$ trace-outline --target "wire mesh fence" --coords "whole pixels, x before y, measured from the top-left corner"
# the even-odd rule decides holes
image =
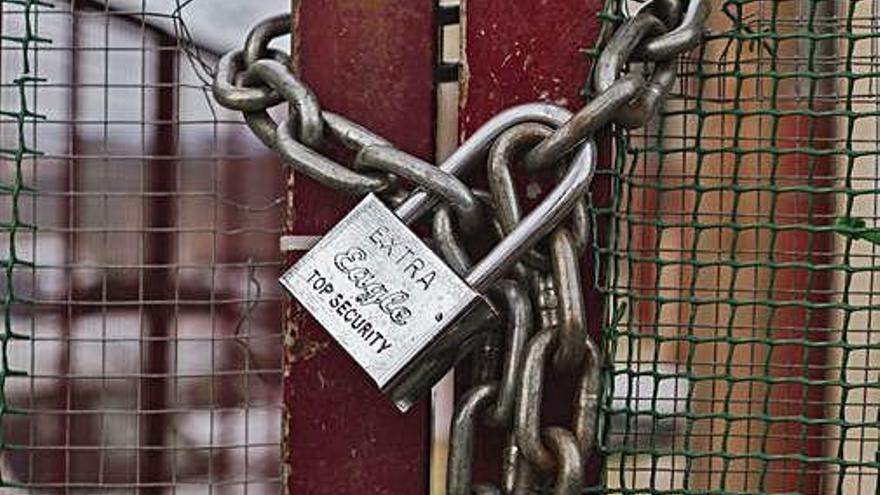
[[[219,49],[191,36],[193,8],[221,9],[213,2],[172,1],[2,0],[0,56],[0,265],[3,269],[4,326],[0,334],[0,489],[35,492],[274,493],[280,492],[281,354],[278,238],[285,182],[278,164],[248,133],[237,118],[213,104],[205,84]],[[880,3],[876,0],[726,0],[715,2],[706,44],[681,62],[683,76],[661,119],[645,131],[616,135],[613,206],[594,211],[596,220],[610,224],[609,240],[594,251],[610,274],[599,288],[610,301],[603,341],[611,360],[606,367],[602,449],[608,460],[602,487],[605,493],[697,494],[822,493],[866,495],[880,492],[880,336],[876,336],[878,267],[880,263],[880,127]]]
[[[646,132],[616,135],[617,153],[612,178],[616,185],[614,208],[596,213],[611,222],[613,236],[599,252],[612,271],[605,290],[614,310],[603,336],[612,360],[607,369],[604,409],[607,493],[734,493],[875,494],[879,488],[880,335],[875,331],[878,305],[876,284],[880,255],[873,230],[877,228],[880,175],[878,116],[880,33],[880,3],[875,1],[791,0],[786,1],[728,0],[712,3],[711,31],[704,46],[682,62],[684,76],[658,123]]]
[[[276,493],[280,491],[281,364],[280,307],[276,279],[281,266],[278,248],[283,190],[281,167],[248,133],[238,117],[216,107],[205,84],[217,50],[190,35],[194,8],[212,7],[204,2],[125,2],[4,0],[2,4],[2,43],[0,216],[4,309],[2,370],[0,374],[0,492],[17,488],[33,493]]]

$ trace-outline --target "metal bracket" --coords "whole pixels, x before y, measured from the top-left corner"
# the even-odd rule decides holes
[[[282,253],[306,251],[310,250],[313,247],[321,240],[323,236],[317,235],[284,235],[279,238],[279,248]]]

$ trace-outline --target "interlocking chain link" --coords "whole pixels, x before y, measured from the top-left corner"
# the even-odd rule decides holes
[[[599,129],[612,123],[628,129],[641,127],[653,118],[676,82],[676,57],[701,43],[709,5],[706,0],[649,0],[624,19],[605,43],[594,67],[594,97],[576,114],[546,102],[513,107],[492,118],[438,167],[395,148],[391,142],[346,118],[321,109],[314,92],[292,72],[290,55],[267,47],[274,38],[290,33],[289,15],[281,15],[262,22],[251,31],[242,50],[232,51],[220,59],[212,91],[221,106],[240,111],[256,136],[288,165],[326,186],[357,196],[372,192],[396,207],[396,213],[405,223],[432,212],[432,244],[452,268],[486,293],[501,314],[500,321],[490,322],[471,360],[472,387],[460,395],[451,428],[447,481],[448,495],[481,494],[524,494],[546,489],[555,494],[579,494],[585,480],[584,465],[593,448],[596,433],[602,352],[587,334],[587,316],[578,262],[590,241],[590,229],[586,194],[566,189],[584,180],[571,166],[573,154]],[[522,230],[523,216],[513,176],[549,167],[560,171],[560,183],[536,210],[550,211],[545,202],[566,201],[561,218],[529,214],[528,234],[511,237]],[[500,487],[473,483],[471,472],[474,434],[479,427],[506,431]],[[545,425],[541,420],[543,389],[548,373],[579,377],[572,403],[572,425]],[[507,246],[504,263],[511,267],[499,278],[481,273],[485,261],[472,268],[471,254],[484,248],[490,237]],[[489,191],[471,189],[459,176],[479,162],[484,162]],[[348,167],[320,152],[329,143],[340,145],[355,156]],[[278,123],[268,111],[285,102],[288,106],[288,117]],[[516,249],[516,243],[532,245],[543,236],[543,249]]]

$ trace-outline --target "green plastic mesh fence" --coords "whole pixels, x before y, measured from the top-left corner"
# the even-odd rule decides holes
[[[35,121],[46,118],[37,111],[34,95],[36,85],[44,80],[37,76],[37,68],[31,59],[32,47],[37,44],[48,43],[48,39],[40,37],[38,32],[37,13],[39,9],[50,8],[50,4],[36,0],[4,0],[2,4],[16,4],[19,8],[16,12],[18,31],[1,35],[5,46],[10,44],[20,53],[20,73],[14,75],[4,74],[8,79],[3,83],[10,83],[18,97],[17,108],[0,108],[0,118],[13,128],[12,136],[0,150],[0,158],[4,169],[0,185],[0,200],[3,204],[3,217],[0,221],[0,233],[4,238],[5,252],[0,255],[3,271],[3,328],[0,334],[0,409],[0,457],[2,463],[11,446],[5,434],[10,416],[22,414],[7,398],[7,382],[13,377],[26,375],[25,370],[14,367],[10,359],[10,349],[13,341],[26,341],[29,337],[13,325],[13,312],[21,305],[30,305],[31,296],[16,290],[14,280],[21,271],[32,272],[34,262],[16,249],[21,237],[25,237],[35,232],[35,226],[24,218],[21,197],[35,191],[23,175],[24,162],[36,159],[41,155],[28,131],[32,132]],[[18,486],[13,480],[8,480],[0,470],[0,487]]]
[[[775,493],[866,495],[880,493],[878,439],[880,432],[880,302],[880,209],[880,2],[815,0],[726,0],[713,3],[706,44],[682,61],[678,88],[659,119],[643,131],[616,134],[614,205],[595,214],[610,223],[609,241],[597,251],[611,272],[602,289],[613,311],[603,337],[610,360],[606,369],[603,449],[608,457],[604,483],[606,494],[742,494]]]
[[[608,356],[601,446],[607,458],[601,492],[612,494],[880,494],[880,330],[880,221],[880,0],[721,0],[713,2],[708,41],[682,61],[678,87],[659,119],[643,131],[615,134],[615,164],[605,177],[613,182],[613,205],[593,210],[610,235],[594,251],[610,272],[598,289],[608,297],[609,314],[603,340]],[[128,11],[112,12],[103,4],[2,0],[2,172],[0,182],[4,322],[0,341],[0,492],[12,488],[95,491],[214,486],[277,492],[277,294],[262,295],[260,286],[274,287],[277,198],[244,198],[235,164],[255,162],[240,123],[209,108],[192,109],[204,100],[204,86],[190,70],[189,48],[158,27],[193,2],[179,2],[175,12]],[[51,220],[39,211],[68,211],[72,204],[79,212],[136,211],[135,232],[115,229],[132,219]],[[50,45],[44,25],[60,38],[54,42],[83,63],[77,71],[39,50]],[[81,131],[82,139],[37,141],[36,123]],[[56,94],[69,103],[66,114],[45,122],[40,101]],[[80,162],[104,175],[58,183],[51,170],[75,170]],[[117,78],[115,52],[145,68],[135,81]],[[140,115],[121,117],[109,114],[109,101],[140,99]],[[139,176],[164,162],[178,163],[170,183]],[[205,248],[153,257],[170,231],[179,245]],[[205,351],[210,369],[186,369],[178,356]],[[169,225],[155,218],[164,197],[176,198]],[[272,191],[278,164],[265,157],[267,183],[250,189]],[[47,257],[52,245],[63,240],[74,258],[63,260]],[[161,370],[143,366],[153,351],[168,356]],[[53,275],[60,279],[53,292],[32,282]],[[94,257],[102,253],[122,253],[133,245],[137,258]],[[619,21],[612,0],[604,17],[609,25]],[[177,103],[162,111],[161,96],[170,91]],[[186,333],[204,327],[204,317],[213,319],[208,334]],[[58,147],[48,158],[37,151],[41,144]],[[180,138],[202,133],[201,146]],[[155,58],[176,53],[168,66]],[[133,132],[134,142],[113,139]],[[72,334],[51,333],[68,325]],[[16,345],[23,360],[9,356]]]

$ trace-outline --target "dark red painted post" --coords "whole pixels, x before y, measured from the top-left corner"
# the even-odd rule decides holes
[[[284,458],[286,489],[295,495],[381,494],[426,494],[428,489],[429,430],[430,414],[425,401],[402,416],[331,339],[312,319],[289,304],[286,310],[284,394],[285,423]],[[343,115],[383,135],[404,150],[432,161],[434,152],[435,92],[433,80],[436,44],[434,18],[436,0],[303,0],[294,2],[294,51],[300,75],[316,92],[323,107]],[[297,175],[290,180],[285,230],[292,235],[322,235],[353,206],[353,199],[338,194]]]
[[[602,6],[602,0],[480,1],[463,1],[464,44],[465,48],[461,95],[460,132],[465,138],[497,112],[516,104],[537,101],[553,102],[577,111],[583,104],[582,92],[590,65],[581,50],[592,46],[599,32],[598,12]],[[498,452],[504,439],[500,436],[477,444],[483,446],[478,454],[475,481],[497,480],[500,456]],[[571,402],[571,388],[563,386],[549,391],[544,401],[555,409],[545,418],[553,422],[563,421]],[[582,261],[584,288],[593,287],[592,256],[588,255]],[[590,315],[601,315],[599,294],[587,289],[587,302]],[[592,189],[594,201],[604,201],[609,191],[608,184],[598,180]],[[592,317],[590,330],[594,338],[599,337],[600,323],[597,317]],[[598,469],[590,468],[590,477],[598,476]],[[589,479],[588,484],[594,484],[598,479]]]

